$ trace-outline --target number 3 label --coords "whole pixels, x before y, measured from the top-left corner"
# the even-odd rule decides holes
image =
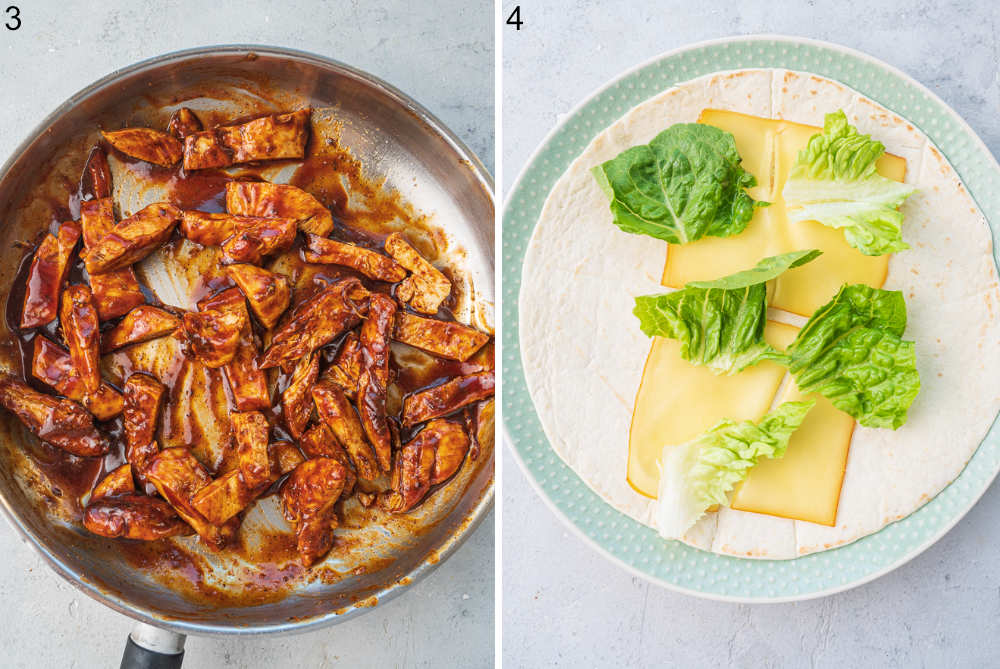
[[[5,25],[6,29],[13,31],[18,30],[21,26],[21,22],[19,10],[18,6],[8,6],[5,10],[9,18]]]

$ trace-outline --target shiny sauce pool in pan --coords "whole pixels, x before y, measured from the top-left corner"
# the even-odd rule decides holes
[[[104,503],[116,514],[132,496],[154,498],[180,529],[175,536],[148,541],[108,538],[130,563],[188,597],[217,606],[248,605],[279,599],[290,589],[316,579],[328,582],[384,568],[392,559],[379,545],[389,536],[401,543],[412,542],[430,528],[420,516],[424,504],[447,503],[434,498],[468,458],[478,457],[480,438],[492,439],[493,340],[489,333],[478,333],[459,356],[442,355],[439,346],[470,334],[456,323],[454,314],[468,314],[471,287],[443,232],[391,190],[365,176],[359,163],[331,137],[311,134],[303,158],[248,162],[196,170],[159,166],[104,141],[92,151],[79,185],[66,186],[64,199],[50,197],[50,217],[35,239],[25,240],[25,255],[7,299],[6,320],[21,367],[11,383],[56,399],[70,396],[39,378],[39,350],[51,352],[56,362],[40,375],[61,381],[68,334],[60,317],[37,327],[21,328],[26,293],[37,292],[38,272],[31,265],[45,234],[58,235],[62,223],[80,221],[107,189],[115,202],[115,225],[153,203],[168,203],[182,212],[227,213],[227,184],[233,181],[287,183],[315,197],[332,215],[333,228],[315,239],[300,227],[289,247],[247,263],[287,282],[290,301],[272,327],[263,325],[248,287],[235,280],[217,246],[194,243],[177,228],[147,258],[113,271],[135,273],[142,306],[183,324],[173,332],[100,352],[101,381],[114,393],[136,396],[135,376],[163,389],[158,411],[154,412],[155,445],[140,457],[121,413],[94,423],[108,442],[107,452],[97,457],[80,457],[39,439],[28,439],[27,457],[42,475],[32,480],[41,498],[57,497],[73,526],[82,526],[88,507]],[[257,366],[271,346],[280,347],[282,327],[300,338],[291,321],[344,280],[355,281],[364,302],[346,329],[316,348],[314,370],[305,369],[300,352],[259,373],[266,380],[270,404],[246,411],[246,388],[233,389],[229,367],[209,366],[200,357],[187,318],[211,311],[228,296],[251,307],[240,342],[252,341]],[[420,273],[419,267],[402,269],[388,258],[386,247],[402,239],[407,250],[438,268],[451,287],[432,313],[414,311],[426,282],[386,279],[341,263],[306,261],[359,248],[382,257],[373,259],[410,279]],[[211,510],[208,489],[231,502],[227,480],[249,499],[230,520],[206,526],[212,533],[228,524],[239,527],[222,548],[208,545],[182,521],[193,500]],[[165,496],[148,473],[168,448],[205,471],[197,487],[186,486],[181,500]],[[265,477],[250,487],[246,439],[234,433],[235,415],[258,413],[266,438]],[[364,404],[385,408],[382,428],[389,437],[388,465],[367,476],[355,453],[371,447],[380,422],[365,421]],[[376,302],[389,310],[390,320],[382,324],[387,384],[381,394],[371,359],[378,347],[378,328],[363,311]],[[343,488],[332,507],[316,511],[295,494],[312,479]],[[87,236],[73,254],[63,286],[94,284],[81,257]],[[132,311],[100,320],[100,337],[107,342],[125,330]],[[283,400],[305,387],[298,429],[291,428]],[[136,489],[114,490],[102,501],[94,487],[115,478]],[[302,527],[315,534],[314,553],[306,557]],[[268,118],[216,119],[209,120],[234,127]],[[363,369],[361,382],[346,372],[352,359]],[[337,443],[336,453],[316,452],[326,442]],[[336,419],[347,408],[353,431]],[[477,395],[468,403],[458,396],[469,388]]]

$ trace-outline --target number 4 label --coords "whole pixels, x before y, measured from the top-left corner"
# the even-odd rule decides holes
[[[523,23],[521,19],[520,11],[520,7],[518,4],[514,9],[507,19],[505,24],[515,26],[518,31],[520,30]]]

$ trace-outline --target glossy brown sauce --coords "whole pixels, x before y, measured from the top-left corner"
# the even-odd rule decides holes
[[[240,584],[239,591],[216,587],[206,577],[205,556],[187,547],[196,537],[148,542],[117,540],[114,545],[132,566],[150,572],[155,578],[193,600],[212,606],[248,606],[281,599],[298,582],[318,579],[330,584],[346,576],[327,566],[307,572],[298,562],[294,534],[257,532],[249,543],[240,532],[240,540],[224,551],[250,564],[230,567],[232,581]],[[385,238],[401,229],[423,256],[433,263],[447,256],[445,236],[392,191],[364,178],[359,162],[334,143],[326,143],[300,164],[289,181],[313,195],[332,210],[335,222],[332,238],[381,251]],[[192,384],[207,387],[211,411],[220,424],[228,426],[228,415],[236,408],[221,370],[207,369],[191,362],[178,352],[156,375],[169,387],[157,435],[163,447],[185,444],[216,475],[235,467],[235,455],[227,429],[215,444],[189,407]],[[99,479],[125,461],[122,420],[118,418],[97,425],[112,439],[112,450],[102,458],[81,458],[35,440],[28,455],[50,484],[49,494],[71,501],[78,522],[82,513],[82,502]],[[388,410],[397,430],[402,397],[455,376],[493,368],[493,340],[466,364],[438,358],[398,342],[392,342]],[[217,169],[188,173],[181,169],[168,169],[134,160],[105,147],[136,181],[164,188],[167,200],[181,208],[213,212],[225,211],[225,184],[235,176]],[[20,332],[18,326],[33,249],[28,248],[8,296],[5,314],[12,341],[0,341],[0,346],[16,348],[23,380],[41,392],[55,392],[31,375],[33,337],[40,333],[63,345],[56,321],[36,331]],[[305,263],[300,256],[301,236],[292,250],[276,261],[295,287],[292,308],[329,283],[348,276],[358,277],[369,290],[391,294],[392,285],[370,280],[348,268]],[[388,516],[375,508],[365,508],[355,500],[337,503],[342,528],[362,528],[370,524],[391,524],[400,534],[426,532],[432,527],[405,516]],[[90,198],[92,188],[67,184],[68,203],[51,202],[52,215],[45,230],[54,232],[62,221],[78,219],[81,202]],[[290,439],[281,420],[280,396],[291,376],[276,369],[271,372],[273,406],[269,412],[273,440]],[[145,370],[144,363],[128,347],[105,356],[121,378],[104,378],[119,388],[132,371]],[[193,298],[197,301],[234,285],[223,273],[205,274],[198,285]],[[333,551],[342,554],[369,549],[357,534],[338,535]],[[385,569],[391,561],[375,558],[350,570],[350,575]],[[322,369],[332,363],[343,337],[320,350]],[[454,282],[455,289],[438,316],[450,320],[462,282]],[[70,283],[85,283],[88,276],[79,257],[70,270]],[[256,180],[265,166],[241,166],[235,178]],[[168,254],[180,254],[184,241],[177,234],[163,249]],[[280,479],[264,495],[274,495],[280,488]],[[149,303],[160,303],[143,285]],[[254,322],[256,336],[261,337],[264,331]],[[116,321],[102,323],[102,329],[112,327]],[[117,212],[119,218],[135,212]],[[466,420],[468,411],[455,417]],[[156,494],[150,484],[146,494]]]

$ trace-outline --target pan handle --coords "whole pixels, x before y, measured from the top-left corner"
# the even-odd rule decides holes
[[[140,622],[135,625],[128,638],[121,662],[120,669],[180,669],[183,659],[186,636]]]

